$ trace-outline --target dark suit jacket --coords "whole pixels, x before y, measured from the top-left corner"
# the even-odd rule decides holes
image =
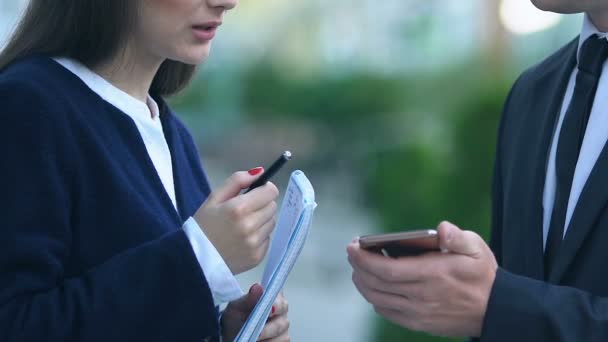
[[[505,105],[498,140],[493,196],[493,219],[491,245],[500,266],[489,302],[482,333],[481,341],[532,341],[581,342],[608,341],[608,209],[608,148],[604,148],[583,190],[554,268],[546,282],[544,278],[542,225],[543,213],[542,198],[550,145],[570,75],[576,64],[577,38],[543,62],[525,72],[514,85]]]

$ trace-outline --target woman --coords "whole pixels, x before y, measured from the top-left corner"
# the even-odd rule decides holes
[[[232,340],[263,291],[257,284],[244,297],[233,276],[257,265],[266,253],[276,214],[278,189],[271,183],[245,195],[239,195],[264,172],[261,168],[236,173],[220,188],[212,194],[190,134],[162,99],[186,86],[196,67],[208,56],[210,44],[225,12],[235,7],[238,0],[32,0],[18,29],[0,56],[0,147],[1,151],[0,188],[4,196],[0,211],[0,341],[175,341]],[[289,341],[286,300],[279,298],[259,340]],[[218,305],[231,301],[219,320]]]

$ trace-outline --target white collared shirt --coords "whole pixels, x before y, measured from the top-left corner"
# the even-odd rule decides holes
[[[103,99],[117,108],[133,120],[144,142],[148,153],[167,193],[177,211],[171,154],[164,133],[157,103],[148,95],[147,104],[135,98],[118,88],[79,62],[64,58],[54,58],[57,62],[80,78],[88,87]],[[236,279],[217,250],[208,239],[198,224],[193,218],[189,218],[182,227],[188,238],[209,285],[216,305],[232,301],[242,296],[243,293]]]
[[[575,171],[570,194],[567,210],[564,231],[564,237],[585,184],[603,149],[608,139],[608,81],[607,62],[604,63],[596,94],[589,119]],[[556,185],[556,156],[558,140],[565,114],[572,99],[577,75],[577,68],[575,67],[571,75],[564,98],[557,127],[552,142],[549,157],[543,197],[543,236],[544,246],[546,243],[555,199]],[[595,34],[606,39],[606,34],[599,31],[590,20],[586,14],[579,40],[578,52],[580,53],[581,46],[586,39]]]

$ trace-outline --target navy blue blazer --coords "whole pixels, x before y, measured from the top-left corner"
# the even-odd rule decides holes
[[[493,223],[491,237],[491,245],[500,266],[489,302],[482,333],[481,341],[556,342],[608,342],[608,274],[605,268],[608,257],[608,147],[605,146],[583,190],[555,264],[547,278],[544,274],[542,225],[543,219],[542,199],[550,145],[570,75],[576,64],[577,38],[543,62],[527,71],[516,82],[505,105],[498,140],[493,197]]]
[[[0,72],[0,341],[189,341],[216,340],[219,332],[217,315],[210,290],[187,238],[181,228],[186,219],[193,215],[209,194],[210,189],[191,135],[162,100],[158,98],[165,135],[171,152],[179,214],[174,208],[148,155],[143,141],[132,119],[103,100],[74,75],[48,57],[38,56],[19,61]]]

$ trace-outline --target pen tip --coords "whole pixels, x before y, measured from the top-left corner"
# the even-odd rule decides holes
[[[290,160],[292,157],[292,153],[289,151],[285,151],[283,154],[284,157],[288,160]]]

